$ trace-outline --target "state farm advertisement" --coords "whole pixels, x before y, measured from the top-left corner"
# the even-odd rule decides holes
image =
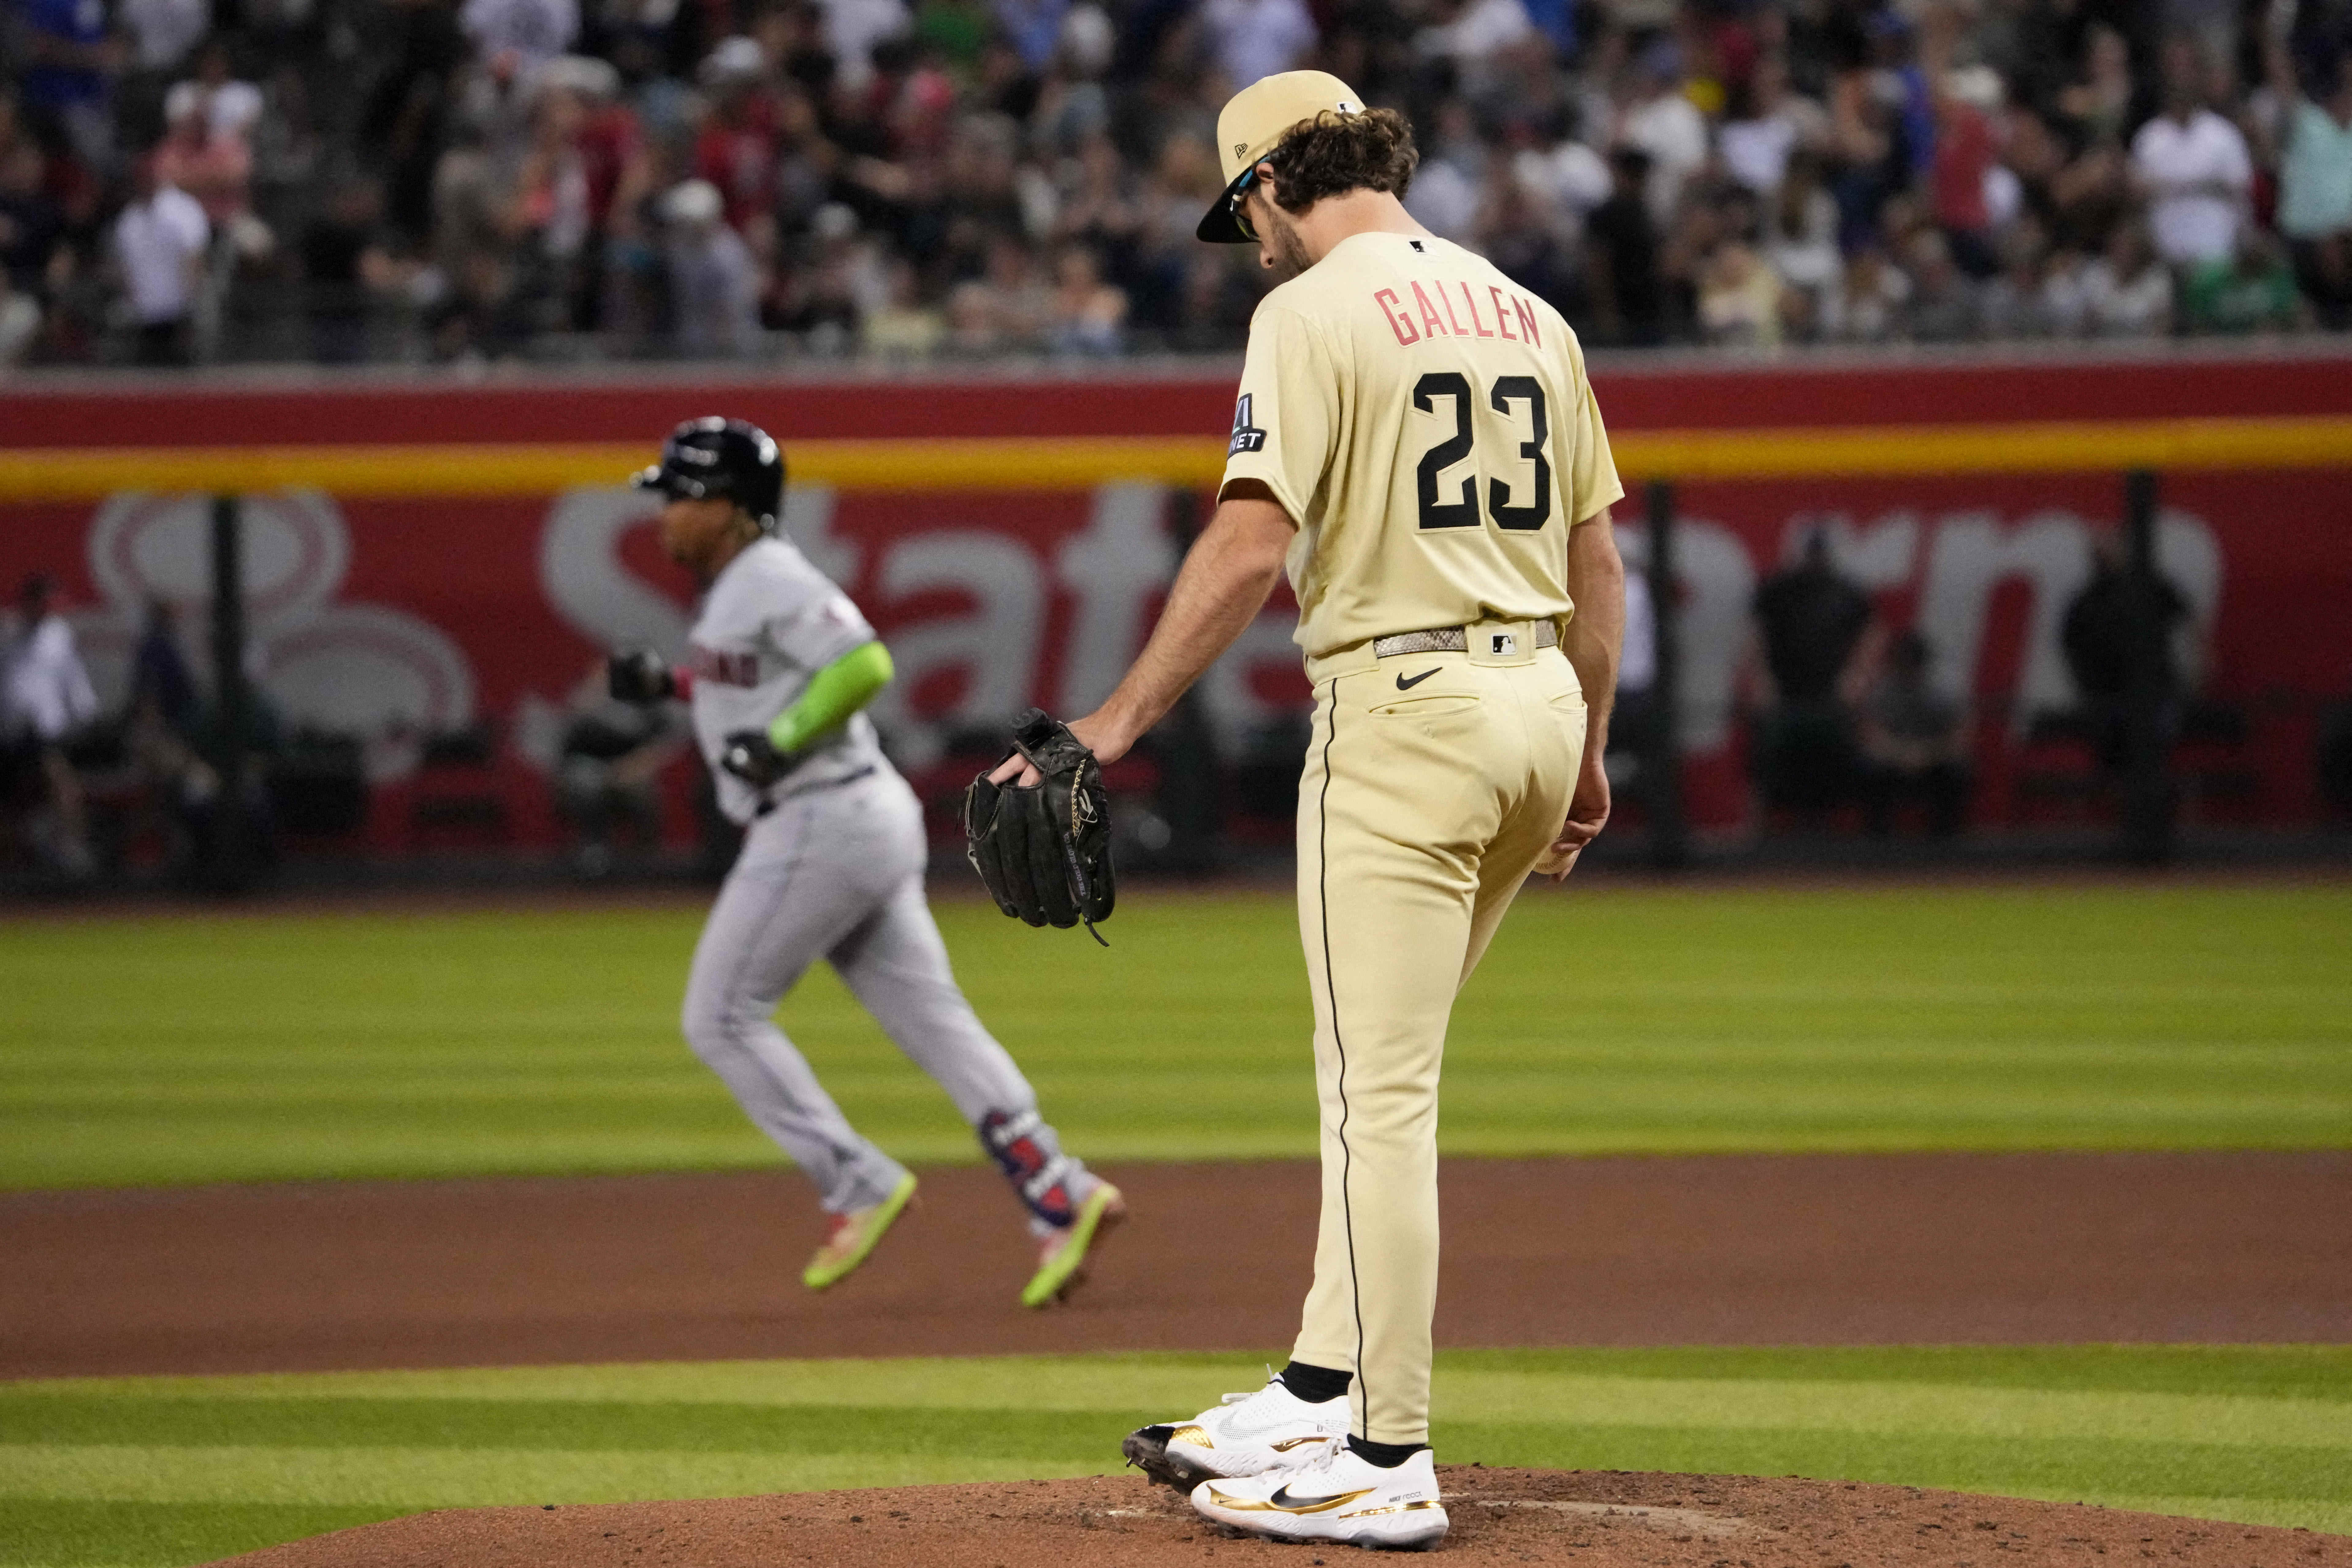
[[[574,489],[547,500],[354,500],[307,492],[242,500],[252,668],[285,724],[361,737],[374,781],[395,785],[417,763],[420,739],[489,723],[515,792],[552,765],[559,716],[609,647],[642,641],[675,654],[691,617],[692,585],[659,554],[647,496],[615,488]],[[1892,626],[1917,626],[1934,651],[1938,681],[1970,699],[1979,753],[1979,819],[2009,820],[2004,782],[2033,717],[2074,700],[2058,641],[2063,610],[2090,571],[2092,536],[2121,514],[2117,476],[1703,485],[1685,487],[1679,508],[1680,726],[1696,820],[1724,827],[1747,817],[1740,673],[1755,585],[1817,529]],[[791,537],[858,600],[891,647],[900,675],[874,710],[898,755],[919,768],[958,731],[996,724],[1029,703],[1075,714],[1098,702],[1142,644],[1173,572],[1182,509],[1201,499],[1149,483],[1070,492],[866,496],[796,488],[785,517]],[[2164,486],[2159,559],[2192,607],[2183,647],[2203,692],[2245,715],[2235,759],[2255,784],[2230,807],[2241,821],[2292,824],[2316,813],[2309,751],[2319,705],[2352,688],[2352,474],[2174,477]],[[66,585],[81,648],[105,701],[119,703],[148,605],[179,605],[183,643],[201,672],[210,579],[208,497],[121,494],[89,507],[12,507],[0,535],[0,574],[50,569]],[[1286,595],[1247,632],[1201,688],[1212,731],[1225,753],[1307,701]],[[1647,546],[1637,508],[1626,508],[1620,527],[1629,562],[1640,567]],[[517,804],[524,842],[553,831],[544,814]]]

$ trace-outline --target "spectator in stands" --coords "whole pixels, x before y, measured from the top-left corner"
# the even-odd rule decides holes
[[[35,824],[35,851],[48,868],[74,881],[85,880],[93,873],[81,784],[68,760],[66,748],[99,714],[97,697],[78,653],[72,629],[56,605],[56,581],[44,572],[25,578],[19,591],[16,623],[0,645],[0,748],[16,759],[13,771],[32,773],[45,795],[46,818]]]
[[[1055,260],[1055,281],[1045,318],[1045,341],[1049,351],[1064,355],[1105,356],[1117,354],[1123,346],[1129,303],[1125,291],[1103,280],[1098,257],[1088,247],[1074,244],[1064,248]]]
[[[1204,0],[1199,14],[1205,33],[1212,41],[1215,63],[1233,91],[1267,76],[1289,70],[1304,63],[1319,38],[1315,19],[1302,0]]]
[[[1979,298],[1979,327],[1984,336],[2013,339],[2073,336],[2080,330],[2084,308],[2078,266],[2072,257],[2051,247],[2039,223],[2029,215],[2013,223],[2000,241],[2004,270],[1983,285]]]
[[[211,0],[122,0],[116,14],[129,44],[128,70],[151,78],[162,77],[180,67],[212,26]]]
[[[2238,334],[2290,330],[2298,324],[2305,309],[2292,270],[2273,237],[2251,226],[2241,232],[2232,257],[2191,268],[2181,288],[2181,319],[2186,329],[2194,333]]]
[[[1889,833],[1896,808],[1915,803],[1925,807],[1928,835],[1940,838],[1957,835],[1964,820],[1970,786],[1962,706],[1929,679],[1930,652],[1923,635],[1912,628],[1891,638],[1883,666],[1859,705],[1857,727],[1861,787],[1868,829],[1877,835]]]
[[[2000,106],[2000,84],[1990,70],[1980,67],[1941,74],[1933,95],[1935,127],[1930,177],[1933,213],[1957,266],[1972,279],[1989,279],[2002,268],[1988,196],[1988,183],[1996,167],[1996,141],[1990,113]]]
[[[353,178],[336,189],[323,212],[303,230],[300,247],[314,359],[322,363],[357,363],[365,358],[371,300],[375,294],[394,292],[408,274],[388,252],[382,231],[383,201],[380,186],[371,179]]]
[[[1653,223],[1663,229],[1672,222],[1685,181],[1707,162],[1710,151],[1709,132],[1704,115],[1682,89],[1681,55],[1671,39],[1661,37],[1643,53],[1628,74],[1613,137],[1620,145],[1639,149],[1649,159],[1643,194]]]
[[[694,178],[676,185],[663,199],[667,233],[667,272],[676,314],[676,340],[680,353],[696,357],[740,357],[757,344],[760,280],[751,254],[740,236],[724,223],[724,201],[719,190],[708,181]]]
[[[1853,798],[1856,761],[1852,706],[1859,673],[1870,663],[1866,639],[1874,624],[1869,598],[1832,563],[1826,531],[1816,529],[1806,537],[1798,562],[1764,580],[1752,604],[1759,658],[1748,661],[1753,697],[1760,709],[1755,766],[1767,805],[1811,814],[1827,811]]]
[[[106,8],[100,0],[9,0],[6,18],[14,59],[20,71],[16,86],[25,110],[61,129],[81,159],[94,167],[105,168],[111,162],[115,141],[110,99],[122,59],[121,41],[108,31]]]
[[[1078,242],[1129,302],[1125,347],[1231,350],[1265,281],[1227,258],[1201,259],[1190,230],[1218,184],[1212,140],[1222,95],[1267,70],[1319,64],[1414,117],[1424,158],[1411,205],[1433,229],[1486,249],[1598,343],[1998,338],[2070,330],[2124,336],[2165,331],[2169,306],[2119,225],[2144,219],[2172,282],[2238,257],[2243,229],[2274,231],[2319,323],[2352,331],[2352,71],[2343,67],[2344,0],[2306,0],[2288,16],[2226,0],[2169,0],[2160,8],[2008,0],[1975,5],[1567,5],[1564,0],[760,0],[747,8],[616,0],[371,0],[347,16],[307,0],[242,0],[204,42],[213,0],[0,0],[14,82],[35,130],[66,273],[32,293],[19,267],[0,300],[0,346],[50,358],[121,356],[96,328],[104,310],[72,277],[138,179],[111,147],[163,145],[163,178],[207,206],[218,260],[196,315],[209,322],[236,258],[240,310],[264,344],[299,340],[310,289],[258,288],[261,223],[299,241],[284,270],[334,288],[352,266],[333,216],[357,174],[383,190],[375,249],[415,272],[415,298],[438,354],[520,352],[549,333],[597,331],[576,353],[642,353],[667,331],[661,194],[691,177],[709,182],[751,258],[762,318],[779,345],[822,353],[871,340],[898,261],[914,266],[919,301],[958,300],[959,342],[1039,345],[1042,320],[1010,324],[989,252],[1003,234],[1050,258]],[[1639,155],[1644,224],[1618,202],[1611,160]],[[837,203],[859,224],[847,246],[816,236],[817,214]],[[343,333],[331,358],[397,339]],[[2234,62],[2261,58],[2263,82],[2242,91]]]
[[[526,78],[534,67],[568,52],[580,30],[578,0],[464,0],[457,20],[466,36],[472,40],[483,62],[500,79],[511,80]]]
[[[2084,330],[2093,336],[2106,338],[2162,337],[2171,330],[2174,283],[2158,260],[2144,225],[2133,219],[2116,224],[2107,239],[2104,255],[2090,261],[2084,269],[2081,287]]]
[[[1595,308],[1596,338],[1601,343],[1647,347],[1664,341],[1665,310],[1660,271],[1659,237],[1645,193],[1651,164],[1650,155],[1636,146],[1621,146],[1611,153],[1612,195],[1590,214],[1587,224],[1589,282]]]
[[[1787,289],[1786,301],[1797,335],[1812,340],[1832,335],[1843,261],[1837,245],[1837,213],[1835,204],[1822,184],[1820,160],[1811,152],[1801,150],[1791,157],[1778,188],[1769,197],[1762,215],[1762,255]]]
[[[727,224],[741,235],[756,217],[772,209],[778,192],[779,96],[767,84],[768,63],[757,40],[740,35],[723,40],[701,64],[698,74],[709,100],[708,115],[694,142],[694,174],[721,193]]]
[[[2209,73],[2205,51],[2194,38],[2179,35],[2167,40],[2162,54],[2164,111],[2143,125],[2132,141],[2132,174],[2150,205],[2149,220],[2157,253],[2166,264],[2180,269],[2232,258],[2239,227],[2243,221],[2254,172],[2245,139],[2235,125],[2207,105]]]
[[[0,138],[0,371],[21,361],[34,347],[44,322],[47,300],[55,278],[64,228],[64,213],[44,188],[47,160],[29,137]]]
[[[926,359],[938,353],[944,344],[948,327],[944,314],[925,300],[920,274],[911,262],[902,259],[890,263],[885,300],[864,315],[860,323],[860,343],[869,353],[894,358]]]
[[[1969,276],[1955,263],[1948,240],[1941,230],[1925,226],[1913,235],[1906,256],[1911,289],[1902,315],[1906,336],[1920,342],[1954,342],[1968,340],[1978,331],[1979,314],[1978,290]]]
[[[1830,309],[1823,321],[1822,336],[1849,342],[1866,343],[1888,342],[1899,337],[1912,290],[1909,277],[1874,245],[1855,252],[1846,261],[1835,289],[1829,294]]]
[[[2290,246],[2296,275],[2321,323],[2333,331],[2352,330],[2352,37],[2325,51],[2313,70],[2309,95],[2303,93],[2284,42],[2273,39],[2266,50],[2272,90],[2291,109],[2280,173],[2278,226]]]
[[[1773,50],[1759,57],[1748,77],[1733,83],[1718,140],[1721,157],[1731,177],[1759,198],[1769,201],[1781,190],[1792,159],[1801,154],[1817,156],[1829,147],[1831,130],[1828,114],[1819,104],[1790,88],[1786,55]]]
[[[160,179],[155,158],[140,161],[131,199],[115,220],[112,245],[137,331],[135,358],[142,365],[183,365],[192,362],[191,322],[212,231],[203,208],[194,198]]]
[[[2084,30],[2080,73],[2058,96],[2058,109],[2085,144],[2120,146],[2132,120],[2137,93],[2131,71],[2129,46],[2121,33],[2105,22],[2093,22]]]
[[[1449,98],[1439,103],[1432,124],[1424,133],[1422,160],[1404,199],[1410,214],[1432,232],[1462,244],[1470,241],[1479,212],[1487,156],[1467,105],[1459,98]]]
[[[202,50],[193,77],[174,83],[163,101],[166,123],[176,123],[193,114],[201,114],[208,131],[248,143],[265,110],[264,95],[253,83],[236,79],[227,46],[215,38]]]
[[[204,89],[184,94],[176,88],[165,104],[170,130],[153,153],[158,181],[186,193],[200,204],[214,234],[226,238],[250,212],[252,160],[246,132],[253,118],[242,114],[222,115],[215,112],[221,100]],[[257,114],[258,93],[253,103]]]
[[[1748,245],[1735,238],[1717,247],[1704,267],[1697,302],[1697,313],[1707,341],[1719,345],[1739,345],[1767,348],[1777,346],[1781,341],[1784,312],[1782,283],[1767,260]]]

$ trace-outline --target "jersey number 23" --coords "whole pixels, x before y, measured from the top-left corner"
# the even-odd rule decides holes
[[[1517,443],[1517,458],[1530,467],[1519,469],[1510,480],[1492,477],[1487,484],[1484,508],[1497,528],[1511,531],[1540,531],[1551,514],[1551,469],[1545,454],[1549,433],[1545,396],[1540,382],[1531,375],[1508,375],[1496,378],[1488,393],[1487,405],[1505,418],[1512,434],[1517,434],[1523,409],[1528,437]],[[1439,399],[1450,401],[1454,431],[1426,452],[1417,468],[1418,524],[1423,530],[1478,527],[1482,520],[1475,478],[1463,478],[1451,497],[1441,492],[1440,475],[1471,455],[1476,443],[1474,393],[1469,380],[1458,371],[1424,374],[1413,387],[1413,408],[1434,416]]]

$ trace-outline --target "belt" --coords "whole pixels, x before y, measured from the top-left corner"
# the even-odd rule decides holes
[[[1455,626],[1398,634],[1375,640],[1371,646],[1376,658],[1436,652],[1463,652],[1468,649],[1468,631],[1465,626]],[[1559,636],[1556,624],[1549,619],[1536,623],[1534,636],[1537,648],[1558,647]]]
[[[806,784],[802,787],[786,791],[782,796],[772,798],[763,795],[754,812],[755,818],[763,818],[772,813],[783,800],[847,785],[873,775],[877,771],[874,764],[868,764],[839,777]]]

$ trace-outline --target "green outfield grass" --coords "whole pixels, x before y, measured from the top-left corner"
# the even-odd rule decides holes
[[[2352,889],[2252,888],[1618,890],[1601,885],[1523,898],[1460,1008],[1449,1050],[1443,1137],[1451,1152],[2345,1146],[2352,1123]],[[0,922],[0,1186],[44,1186],[313,1176],[703,1168],[767,1163],[775,1158],[677,1038],[676,1011],[698,911],[618,908],[574,912],[359,915],[188,914]],[[939,910],[963,980],[983,1016],[1020,1058],[1073,1144],[1096,1159],[1196,1159],[1314,1153],[1307,1000],[1291,903],[1279,895],[1139,892],[1121,907],[1106,952],[1076,933],[1032,931],[972,901]],[[781,1017],[860,1126],[906,1159],[958,1162],[976,1153],[941,1094],[893,1049],[824,971],[787,1002]]]
[[[1159,1355],[728,1363],[0,1384],[0,1565],[47,1568],[176,1564],[425,1508],[742,1495],[780,1490],[1092,1474],[1118,1468],[1117,1441],[1131,1426],[1190,1412],[1263,1375],[1248,1358]],[[1777,1475],[1887,1481],[2352,1532],[2352,1347],[2269,1347],[1472,1352],[1440,1356],[1433,1441],[1446,1462]]]

